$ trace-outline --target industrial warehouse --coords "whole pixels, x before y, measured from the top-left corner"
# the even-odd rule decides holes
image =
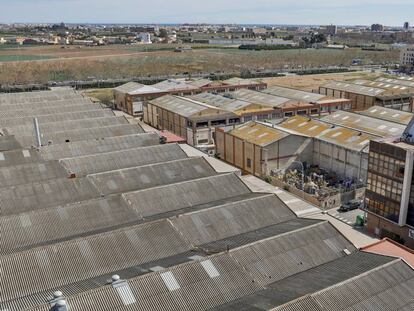
[[[319,87],[319,93],[327,96],[331,96],[337,98],[345,98],[351,101],[352,110],[364,110],[373,106],[379,106],[412,112],[413,108],[414,82],[412,82],[401,79],[378,78],[376,81],[364,80],[358,80],[350,82],[344,82],[334,81]]]
[[[236,125],[251,121],[261,121],[286,118],[290,116],[301,115],[324,116],[339,110],[351,110],[349,99],[337,99],[318,94],[281,87],[271,87],[271,88],[259,91],[248,89],[242,89],[222,94],[206,92],[189,96],[165,95],[143,103],[143,118],[144,122],[160,130],[167,130],[185,139],[188,143],[213,155],[215,146],[214,137],[216,127],[225,127],[230,128]]]
[[[192,95],[204,92],[225,92],[241,89],[261,90],[268,86],[264,83],[253,80],[234,78],[222,81],[213,81],[206,79],[171,79],[159,82],[153,85],[145,85],[133,82],[122,85],[114,89],[115,107],[131,115],[137,115],[142,114],[143,109],[142,107],[145,102],[166,95]]]
[[[207,155],[198,156],[191,146],[165,142],[158,134],[145,132],[142,126],[90,101],[71,89],[57,89],[49,91],[0,95],[0,191],[1,261],[0,309],[9,311],[182,310],[303,310],[309,306],[318,311],[360,309],[374,300],[379,309],[411,310],[414,305],[414,269],[400,257],[379,254],[369,250],[360,250],[332,224],[325,220],[298,217],[276,193],[253,192],[237,170]],[[268,140],[285,139],[293,130],[280,126],[279,133]],[[399,301],[389,299],[389,292],[398,293]],[[265,137],[272,134],[270,129],[258,144],[268,144]],[[357,294],[349,288],[363,289]]]
[[[295,161],[305,162],[309,164],[316,165],[342,176],[352,179],[365,181],[367,176],[368,160],[368,147],[371,139],[399,136],[404,132],[406,125],[402,124],[413,117],[412,113],[396,111],[390,117],[391,109],[375,106],[369,110],[356,113],[345,111],[338,111],[320,118],[312,118],[297,115],[281,122],[268,123],[264,122],[258,123],[251,122],[229,130],[223,128],[216,130],[216,153],[218,157],[252,174],[263,177],[275,171],[287,169]],[[384,119],[392,119],[397,122],[392,122]]]

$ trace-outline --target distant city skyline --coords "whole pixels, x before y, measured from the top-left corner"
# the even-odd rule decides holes
[[[218,0],[202,1],[177,0],[173,1],[155,0],[148,2],[137,0],[90,0],[86,2],[82,0],[3,0],[0,12],[0,23],[54,23],[63,21],[69,23],[187,23],[242,24],[280,24],[313,25],[333,24],[344,25],[369,25],[373,23],[378,23],[390,26],[401,26],[407,21],[414,25],[414,0],[395,0],[391,1],[379,0],[329,0],[298,0],[293,3],[286,1],[272,0],[240,1],[230,0],[224,1]]]

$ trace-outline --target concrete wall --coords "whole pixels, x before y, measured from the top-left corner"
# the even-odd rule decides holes
[[[368,161],[368,155],[361,152],[352,151],[330,143],[316,139],[315,138],[313,146],[313,164],[316,165],[326,170],[334,172],[341,176],[353,179],[359,179],[366,181]]]
[[[312,139],[300,136],[290,135],[263,148],[243,140],[223,131],[216,131],[216,153],[220,158],[233,165],[251,174],[259,176],[269,175],[272,169],[283,169],[290,165],[291,162],[296,160],[311,163],[313,154],[312,151]]]

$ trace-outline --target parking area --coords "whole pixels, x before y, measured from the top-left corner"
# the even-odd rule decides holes
[[[331,216],[341,221],[350,225],[354,225],[355,224],[357,215],[364,215],[364,211],[360,209],[357,209],[346,212],[339,212],[337,207],[333,209],[330,210],[329,209],[327,213]]]

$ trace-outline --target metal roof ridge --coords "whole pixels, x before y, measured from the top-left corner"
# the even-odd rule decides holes
[[[311,296],[320,293],[324,292],[333,288],[338,287],[353,281],[362,277],[370,274],[380,270],[386,267],[391,266],[399,262],[404,262],[402,263],[407,264],[401,258],[397,258],[385,255],[376,254],[374,255],[385,257],[394,258],[391,261],[376,267],[370,270],[361,273],[357,275],[343,281],[342,281],[310,294]],[[350,255],[351,256],[358,253],[358,251]],[[408,265],[410,268],[412,267]]]
[[[205,160],[203,156],[199,156],[197,157],[190,157],[182,159],[178,159],[174,160],[161,162],[148,164],[138,166],[128,167],[129,168],[116,169],[103,172],[88,174],[87,173],[86,177],[92,176],[95,176],[112,172],[116,172],[121,171],[134,169],[142,167],[147,167],[161,165],[165,164],[170,163],[180,162],[189,161],[193,159],[202,159],[207,163],[209,162]]]
[[[178,96],[179,95],[175,95],[173,96],[181,99],[198,105],[207,108],[222,110],[219,107],[210,105],[206,103],[199,101],[197,101],[188,97]]]
[[[40,250],[44,250],[53,247],[57,247],[57,245],[61,245],[74,244],[78,242],[83,240],[88,241],[100,236],[105,236],[119,233],[125,231],[132,230],[139,227],[150,226],[154,224],[161,223],[169,220],[169,218],[163,218],[159,219],[156,219],[144,222],[138,223],[133,222],[119,228],[113,229],[108,230],[108,231],[92,233],[92,234],[85,236],[79,236],[66,240],[55,242],[52,241],[50,244],[42,245],[38,245],[33,247],[29,249],[25,249],[12,253],[8,253],[4,255],[0,255],[0,258],[11,257],[17,256],[20,254],[32,253]]]
[[[244,248],[249,247],[257,243],[259,243],[281,237],[294,233],[306,230],[310,228],[316,227],[326,223],[333,227],[334,227],[328,220],[324,220],[312,219],[310,220],[314,220],[319,221],[318,222],[313,224],[308,225],[308,226],[297,229],[291,231],[285,232],[265,238],[248,243],[237,247],[232,248],[228,251],[230,252]],[[296,217],[296,218],[288,220],[287,221],[276,224],[276,225],[282,224],[291,221],[300,219],[309,220],[309,219]],[[291,210],[288,206],[287,209]],[[339,235],[343,236],[340,232]],[[271,225],[271,226],[275,225],[275,224]]]
[[[259,198],[269,197],[272,196],[272,197],[276,194],[270,193],[256,193],[253,192],[248,194],[260,194],[260,196],[258,196],[247,198],[243,198],[240,200],[231,202],[223,203],[203,209],[182,213],[179,217],[191,215],[203,212],[221,208],[225,206],[229,206],[237,204],[239,204],[242,202],[246,202],[258,199]],[[217,199],[216,201],[211,201],[207,203],[210,203],[217,202]],[[234,198],[236,197],[231,197]]]
[[[134,150],[139,150],[143,149],[145,150],[150,149],[163,148],[167,149],[168,148],[173,148],[167,146],[178,146],[178,143],[174,142],[174,143],[146,146],[142,146],[131,148],[124,149],[120,150],[110,151],[102,153],[97,153],[86,155],[76,156],[64,158],[61,158],[58,160],[60,164],[60,162],[65,160],[80,159],[88,158],[93,157],[97,157],[109,154],[113,154],[131,151]],[[180,147],[179,150],[183,150]],[[57,161],[55,160],[49,160],[52,161]]]
[[[154,189],[159,189],[169,187],[176,185],[191,183],[201,180],[205,180],[210,179],[217,178],[225,176],[234,175],[237,177],[239,176],[236,173],[232,172],[226,172],[226,173],[209,176],[202,177],[194,179],[188,180],[186,180],[170,184],[161,185],[149,188],[140,189],[121,193],[121,197],[127,194],[134,194],[136,193],[148,191]],[[242,180],[240,180],[243,184],[244,184]],[[189,157],[192,158],[194,157]],[[169,161],[172,162],[174,161]]]

